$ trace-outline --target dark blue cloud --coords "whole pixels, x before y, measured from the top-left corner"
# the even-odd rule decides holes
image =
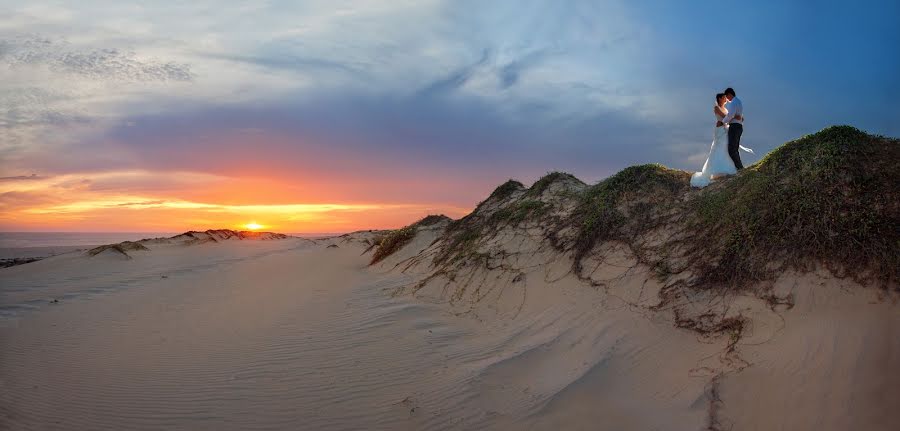
[[[195,54],[200,57],[255,65],[263,68],[307,71],[311,70],[328,73],[340,72],[357,78],[365,75],[365,69],[371,65],[361,63],[351,63],[332,60],[324,58],[307,57],[284,53],[276,56],[257,54],[249,55],[243,54],[225,54],[219,53],[213,54],[200,52]]]
[[[416,198],[445,200],[465,206],[482,198],[486,190],[512,176],[530,182],[550,170],[565,169],[593,181],[626,165],[650,160],[672,161],[657,149],[668,139],[622,112],[610,111],[567,122],[546,121],[539,106],[513,119],[498,112],[490,104],[473,97],[435,97],[430,93],[416,93],[411,97],[397,98],[328,93],[261,106],[247,107],[198,106],[184,113],[133,118],[130,126],[115,127],[106,137],[129,149],[134,167],[158,170],[197,170],[228,174],[238,159],[247,165],[262,166],[273,176],[302,172],[333,179],[365,176],[375,179],[391,178],[399,183],[421,181],[448,184],[449,189],[424,191]],[[384,190],[364,190],[360,193],[376,200]],[[459,190],[450,186],[462,181],[477,188]]]
[[[490,61],[491,57],[490,50],[484,49],[480,58],[472,64],[461,67],[446,76],[432,82],[420,91],[420,96],[427,97],[436,96],[457,90],[467,83],[478,69],[483,67]]]
[[[520,58],[510,62],[500,68],[498,73],[501,81],[501,88],[506,89],[516,84],[519,79],[522,72],[529,67],[538,63],[549,54],[549,50],[538,50]]]

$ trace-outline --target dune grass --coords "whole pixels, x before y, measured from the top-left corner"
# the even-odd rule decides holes
[[[499,209],[491,215],[489,224],[496,226],[503,225],[509,225],[516,226],[533,216],[539,216],[549,209],[549,205],[542,201],[531,199],[527,199],[518,201]]]
[[[580,227],[573,241],[574,269],[580,274],[582,260],[593,253],[598,242],[617,241],[628,244],[641,263],[654,267],[662,278],[688,271],[691,275],[689,284],[693,287],[743,289],[761,281],[770,280],[787,269],[809,270],[822,263],[837,277],[850,277],[861,283],[877,283],[883,286],[896,286],[900,264],[900,140],[869,135],[850,126],[835,126],[784,144],[739,174],[699,191],[689,191],[689,173],[655,165],[642,165],[628,168],[586,190],[578,207],[565,222]],[[648,234],[665,229],[672,235],[660,244],[649,244],[643,240]]]
[[[577,227],[578,232],[572,245],[574,264],[577,271],[581,270],[581,262],[594,248],[598,243],[611,240],[628,242],[641,231],[656,227],[648,216],[674,203],[679,194],[687,191],[690,176],[687,172],[671,169],[658,164],[646,164],[627,168],[612,176],[586,189],[580,196],[580,203],[563,223]]]
[[[414,238],[417,230],[415,225],[408,226],[394,230],[382,237],[377,246],[371,260],[370,265],[377,263],[399,250]]]
[[[485,202],[489,201],[502,200],[507,198],[513,194],[516,191],[524,189],[524,185],[520,182],[512,179],[510,179],[499,186],[490,194],[488,198]]]
[[[552,171],[545,175],[538,180],[527,190],[526,194],[530,197],[536,197],[541,195],[554,183],[566,181],[572,181],[582,183],[576,177],[568,173],[556,171]]]
[[[399,229],[393,230],[378,239],[370,264],[372,265],[381,261],[403,248],[406,245],[414,238],[420,227],[432,226],[446,220],[451,220],[443,215],[429,215],[414,223]]]
[[[686,205],[686,210],[693,212],[690,228],[704,233],[705,241],[689,249],[689,255],[701,262],[706,262],[697,273],[698,283],[738,286],[757,280],[771,278],[774,273],[790,268],[808,269],[811,264],[822,262],[836,275],[853,277],[861,282],[895,283],[900,269],[900,159],[900,140],[869,135],[850,126],[835,126],[784,144],[755,164],[721,185],[704,191]]]

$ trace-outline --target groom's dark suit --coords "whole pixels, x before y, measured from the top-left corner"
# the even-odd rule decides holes
[[[739,152],[740,140],[743,129],[741,123],[731,122],[727,133],[728,139],[728,153],[738,170],[743,169],[743,167]]]
[[[740,144],[740,139],[743,131],[742,122],[733,118],[739,114],[743,119],[743,113],[742,102],[737,97],[733,97],[726,106],[729,114],[723,120],[723,122],[729,124],[728,135],[728,152],[730,157],[738,170],[744,169],[741,161],[739,152]]]

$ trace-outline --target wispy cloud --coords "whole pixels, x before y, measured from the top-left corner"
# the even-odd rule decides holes
[[[76,75],[97,80],[109,80],[131,82],[164,81],[190,81],[193,77],[189,65],[173,62],[164,62],[150,58],[139,58],[135,52],[124,52],[116,48],[90,48],[74,46],[64,40],[53,40],[48,38],[33,37],[0,40],[0,62],[5,63],[12,73],[26,73],[35,68],[46,68],[55,73]]]
[[[466,84],[477,71],[488,63],[491,58],[490,51],[485,49],[479,59],[472,64],[465,65],[458,68],[446,76],[440,78],[428,84],[420,93],[423,96],[433,96],[457,90]]]
[[[38,180],[42,180],[46,178],[35,174],[30,175],[11,176],[5,177],[0,177],[0,181],[19,181]]]

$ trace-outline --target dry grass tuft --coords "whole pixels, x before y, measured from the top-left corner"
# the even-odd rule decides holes
[[[378,239],[375,246],[376,248],[369,265],[377,263],[401,249],[414,238],[419,228],[429,226],[435,225],[444,221],[449,221],[450,219],[443,215],[428,215],[422,219],[408,226],[398,229],[389,232]]]

